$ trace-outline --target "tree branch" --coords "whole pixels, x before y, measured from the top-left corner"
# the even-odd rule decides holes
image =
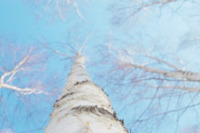
[[[21,88],[10,84],[8,84],[12,82],[15,76],[19,71],[23,69],[22,66],[26,63],[27,63],[31,56],[32,49],[30,49],[28,54],[10,71],[9,72],[5,72],[0,78],[0,89],[3,88],[4,88],[15,91],[19,92],[23,95],[32,94],[49,94],[45,92],[43,90],[30,88]],[[7,77],[10,76],[6,81],[5,82],[6,77]]]
[[[160,88],[167,89],[175,89],[186,90],[190,92],[200,92],[200,89],[199,89],[195,87],[191,87],[179,86],[160,86]],[[156,86],[148,85],[148,87],[155,88],[156,88]]]
[[[11,81],[17,72],[19,72],[21,68],[30,58],[30,55],[32,50],[31,48],[27,56],[23,59],[21,60],[23,61],[19,62],[20,63],[16,65],[11,71],[7,72],[6,72],[1,76],[0,83],[4,83],[4,79],[8,76],[11,75],[10,78],[6,81],[7,83]]]
[[[186,80],[200,82],[200,74],[192,72],[186,71],[168,71],[160,69],[149,67],[143,65],[139,65],[135,64],[132,62],[130,63],[121,63],[124,65],[129,67],[133,67],[139,69],[140,69],[147,72],[156,73],[160,75],[164,75],[163,76],[172,78]]]

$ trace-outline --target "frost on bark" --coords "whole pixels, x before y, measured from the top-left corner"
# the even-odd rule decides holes
[[[92,82],[92,81],[84,66],[84,56],[78,55],[72,67],[69,75],[67,81],[66,86],[61,97],[57,100],[54,106],[54,110],[51,115],[51,119],[48,126],[45,130],[45,133],[128,133],[127,129],[123,126],[123,122],[117,119],[116,115],[112,107],[109,99],[102,89]]]

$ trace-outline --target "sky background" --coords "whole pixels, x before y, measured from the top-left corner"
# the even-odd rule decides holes
[[[60,0],[60,8],[64,18],[61,17],[56,6],[56,2],[52,2],[48,5],[46,1],[6,0],[0,0],[0,38],[1,58],[0,56],[1,67],[6,65],[7,70],[11,70],[16,63],[25,55],[30,47],[34,47],[35,60],[38,61],[27,73],[19,73],[19,77],[12,83],[21,86],[31,85],[37,81],[44,82],[46,87],[53,95],[49,96],[41,95],[28,95],[19,97],[11,91],[4,89],[0,92],[2,101],[7,101],[7,104],[2,104],[0,112],[0,132],[24,133],[29,132],[38,133],[42,133],[49,120],[49,115],[52,111],[54,102],[62,92],[73,60],[69,59],[65,56],[58,55],[49,48],[57,50],[69,56],[74,56],[71,46],[77,51],[83,46],[83,54],[86,59],[86,67],[94,82],[104,89],[110,98],[119,118],[124,120],[126,128],[139,133],[187,133],[186,129],[195,133],[199,132],[199,120],[198,115],[200,107],[175,112],[165,116],[148,120],[145,123],[139,124],[134,123],[141,115],[143,111],[148,110],[141,119],[151,117],[157,105],[159,107],[158,112],[163,112],[167,108],[172,110],[186,105],[195,104],[200,100],[198,93],[190,93],[182,91],[177,91],[178,97],[165,97],[161,100],[148,98],[154,95],[157,89],[151,90],[144,94],[145,87],[140,84],[136,86],[134,84],[116,85],[117,77],[123,76],[123,71],[111,71],[116,62],[115,59],[119,57],[115,50],[129,50],[133,53],[134,61],[142,64],[149,63],[153,67],[168,69],[159,64],[155,64],[147,59],[140,53],[135,53],[134,48],[139,48],[148,51],[154,56],[161,58],[175,65],[179,65],[185,70],[200,73],[199,66],[199,52],[200,45],[199,26],[200,18],[198,13],[200,2],[182,1],[171,3],[165,6],[152,6],[135,14],[131,19],[125,16],[132,10],[136,9],[141,4],[137,1],[134,5],[127,0],[117,0],[77,1],[78,9],[82,16],[80,17],[76,8],[72,4],[66,5],[62,9],[62,1]],[[120,13],[114,8],[120,5],[130,5],[131,9]],[[127,73],[127,77],[120,82],[125,83],[132,75]],[[155,106],[147,108],[150,103]],[[182,64],[177,61],[177,58],[181,60]],[[105,55],[111,51],[112,55]],[[199,87],[199,84],[191,84],[195,86]],[[191,130],[193,129],[198,130],[197,132]],[[128,61],[126,57],[123,60]],[[0,76],[4,73],[1,71]],[[28,84],[30,80],[32,84]],[[163,93],[162,89],[159,93]]]

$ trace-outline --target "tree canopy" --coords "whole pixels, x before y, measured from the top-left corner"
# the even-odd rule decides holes
[[[79,52],[85,57],[86,67],[94,82],[98,84],[108,95],[116,112],[118,117],[124,121],[125,126],[130,132],[139,133],[143,132],[150,133],[167,133],[171,132],[182,133],[195,133],[200,132],[199,121],[200,77],[199,64],[200,31],[199,24],[200,20],[199,13],[199,8],[200,2],[197,0],[126,0],[99,0],[95,1],[87,0],[22,0],[12,1],[9,0],[5,1],[0,1],[0,107],[0,132],[17,133],[24,133],[28,132],[39,133],[44,132],[44,127],[49,123],[49,116],[53,109],[53,106],[56,100],[62,92],[72,63]]]

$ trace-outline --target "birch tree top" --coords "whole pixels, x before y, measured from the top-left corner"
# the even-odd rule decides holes
[[[92,81],[89,75],[86,70],[84,63],[84,57],[79,54],[76,58],[74,63],[71,68],[67,81],[66,86],[60,98],[56,102],[54,106],[54,110],[51,115],[51,119],[48,125],[45,130],[45,133],[56,133],[54,132],[61,133],[67,132],[74,133],[79,133],[77,132],[86,133],[91,132],[100,133],[104,132],[109,133],[118,133],[116,132],[125,133],[129,132],[124,126],[122,121],[118,120],[108,97],[103,90],[94,83]]]
[[[50,122],[49,115],[53,110],[54,103],[62,96],[62,92],[68,90],[64,87],[70,88],[74,83],[85,80],[92,81],[91,79],[103,89],[108,94],[118,118],[123,119],[125,127],[130,131],[137,133],[145,132],[150,133],[183,133],[200,132],[199,123],[200,98],[199,93],[200,89],[199,50],[200,45],[199,8],[199,0],[115,0],[14,0],[16,1],[7,0],[5,1],[0,1],[0,110],[0,132],[22,133],[26,132],[43,133],[45,127]],[[73,69],[70,73],[70,69],[75,59],[79,65],[84,64],[91,76],[83,69],[78,73],[73,73],[72,71],[78,71],[79,67]],[[78,55],[79,49],[84,57]],[[66,83],[67,76],[69,82]]]

